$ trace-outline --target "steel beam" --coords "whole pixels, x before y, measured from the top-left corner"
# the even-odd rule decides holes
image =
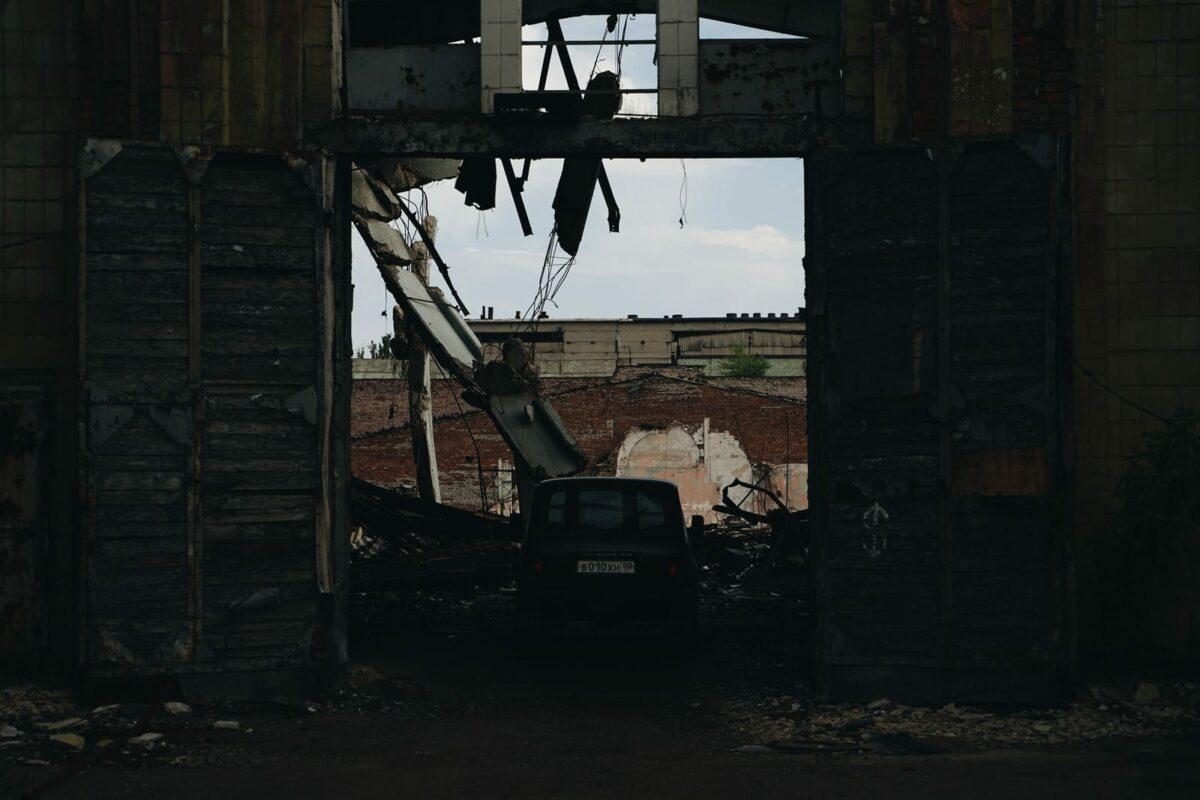
[[[555,158],[582,155],[616,158],[799,157],[836,142],[839,137],[829,122],[810,115],[773,116],[753,115],[725,115],[682,118],[586,119],[565,123],[539,119],[496,120],[483,114],[377,118],[353,117],[339,120],[310,133],[310,144],[359,158],[382,156],[462,157],[480,155],[515,158]]]
[[[442,0],[436,3],[413,3],[408,0],[356,0],[348,5],[349,46],[373,46],[397,44],[440,43],[469,39],[480,34],[479,0]],[[843,3],[832,0],[698,0],[699,17],[792,35],[837,38]],[[622,13],[656,14],[657,0],[523,0],[523,23],[529,25],[555,18]]]

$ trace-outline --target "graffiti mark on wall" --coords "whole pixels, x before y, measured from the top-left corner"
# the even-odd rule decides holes
[[[888,545],[887,540],[886,523],[890,517],[887,511],[876,501],[863,512],[862,519],[863,528],[870,533],[862,546],[871,558],[877,558],[885,552]]]

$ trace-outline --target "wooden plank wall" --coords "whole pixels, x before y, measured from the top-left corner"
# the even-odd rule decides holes
[[[65,679],[81,659],[77,588],[77,525],[79,432],[78,374],[81,309],[77,308],[79,267],[78,147],[87,137],[222,146],[301,148],[304,130],[335,118],[341,110],[341,0],[95,0],[10,0],[0,4],[0,301],[0,383],[42,386],[49,399],[49,443],[48,531],[39,591],[44,593],[41,664]],[[143,366],[149,371],[163,365],[173,341],[169,336]],[[144,246],[161,246],[164,232],[138,228]],[[132,321],[124,333],[165,320],[149,317]],[[147,341],[130,336],[130,347],[148,349]],[[122,190],[108,194],[115,201],[133,196]]]
[[[85,319],[83,337],[85,420],[84,464],[88,539],[86,563],[87,663],[123,667],[138,663],[171,663],[190,660],[193,642],[189,610],[188,546],[190,537],[189,492],[193,482],[192,418],[195,400],[189,382],[188,343],[188,186],[171,150],[127,148],[87,181],[84,274]]]
[[[84,454],[89,491],[88,664],[92,676],[171,672],[303,671],[336,657],[339,640],[321,595],[332,592],[332,515],[342,513],[341,481],[330,478],[334,367],[345,360],[333,353],[331,304],[324,299],[336,284],[326,218],[329,166],[218,151],[208,162],[193,159],[185,173],[171,149],[127,145],[87,181],[85,388],[91,400],[85,410],[89,435]]]
[[[317,429],[317,390],[320,383],[319,284],[324,266],[322,200],[279,160],[218,154],[203,179],[202,381],[206,397],[202,436],[201,568],[200,590],[203,601],[204,640],[215,658],[228,661],[273,659],[307,664],[317,621],[316,548],[322,450]],[[279,591],[279,601],[254,614],[229,616],[228,606],[265,589]]]
[[[1069,659],[1065,607],[1062,436],[1056,231],[1055,138],[1043,137],[1034,148],[1008,143],[969,144],[933,154],[919,147],[868,152],[852,157],[826,156],[810,163],[809,284],[810,347],[821,356],[810,365],[810,493],[816,526],[817,676],[823,693],[840,697],[904,696],[925,701],[1043,699],[1052,695]]]

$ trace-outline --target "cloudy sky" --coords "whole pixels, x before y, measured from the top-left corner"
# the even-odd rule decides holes
[[[607,160],[605,164],[621,211],[621,233],[608,233],[604,200],[597,189],[576,263],[549,312],[552,317],[661,316],[665,314],[722,315],[728,312],[792,312],[804,303],[802,269],[804,217],[802,164],[798,159],[726,160]],[[562,163],[557,160],[534,161],[524,196],[535,235],[524,238],[501,172],[497,188],[497,208],[484,213],[465,205],[450,180],[426,186],[430,212],[439,219],[437,245],[472,316],[484,305],[494,307],[497,319],[525,310],[534,295],[554,217],[551,205]],[[356,235],[353,249],[355,294],[353,328],[356,349],[390,329],[390,304],[370,254]],[[624,87],[653,88],[652,47],[630,47],[624,51],[621,73]],[[601,38],[603,18],[583,18],[564,25],[567,38]],[[702,22],[702,38],[727,38],[761,35],[723,24]],[[583,82],[597,55],[597,46],[572,47],[572,58]],[[526,87],[536,88],[541,49],[530,47],[525,50]],[[653,38],[653,17],[645,16],[630,21],[627,38]],[[653,95],[635,96],[625,109],[653,111]],[[597,69],[616,69],[614,48],[602,50]],[[546,39],[544,26],[527,27],[524,39]],[[551,88],[564,88],[556,60],[551,69]]]

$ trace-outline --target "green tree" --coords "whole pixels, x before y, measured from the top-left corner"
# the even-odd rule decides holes
[[[721,361],[720,366],[721,374],[729,377],[750,378],[762,377],[768,372],[770,365],[768,359],[761,355],[751,355],[746,353],[743,345],[734,345],[731,356]]]
[[[355,353],[355,357],[360,358],[383,359],[397,359],[393,349],[393,334],[389,332],[383,334],[379,340],[369,342],[366,348],[359,347]]]
[[[388,332],[383,334],[379,340],[370,342],[368,346],[370,358],[394,358],[391,347],[393,337],[392,333]]]

